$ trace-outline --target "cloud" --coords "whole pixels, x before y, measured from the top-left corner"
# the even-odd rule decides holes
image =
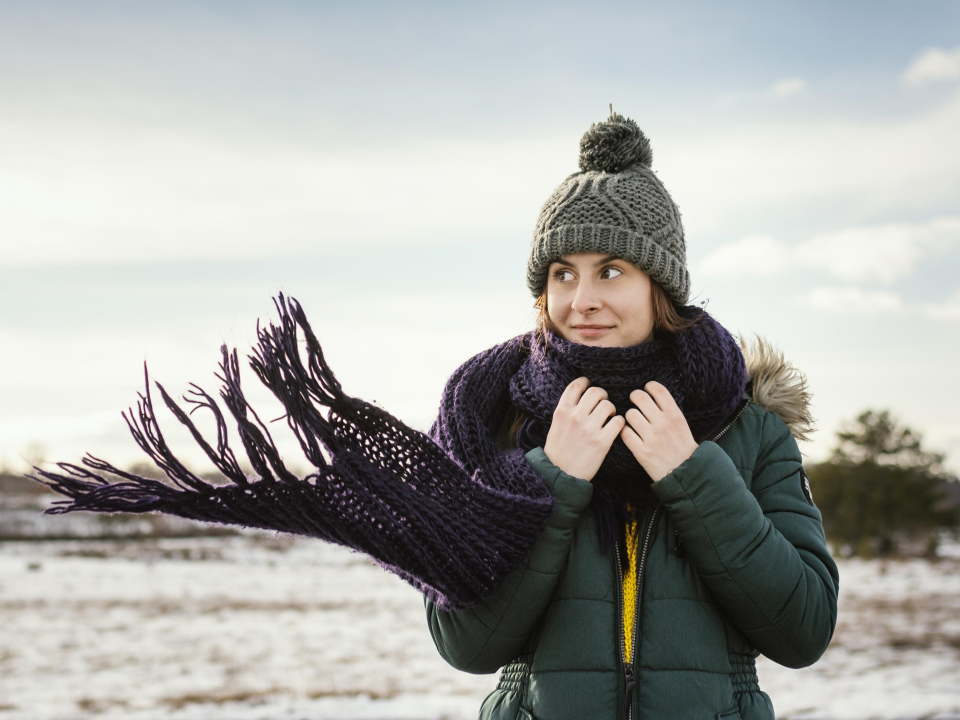
[[[806,81],[800,77],[793,77],[777,80],[770,88],[769,92],[772,97],[781,98],[792,96],[805,90],[807,86]]]
[[[424,137],[349,146],[327,132],[305,137],[251,125],[225,132],[218,125],[175,121],[135,122],[120,112],[91,118],[59,113],[39,100],[3,115],[0,127],[0,266],[185,261],[199,259],[301,256],[350,243],[450,243],[496,237],[529,238],[541,203],[576,164],[576,135],[469,136],[461,141]],[[872,121],[828,121],[796,118],[762,121],[753,117],[725,128],[699,122],[703,134],[693,135],[679,123],[665,123],[655,134],[656,168],[682,209],[688,236],[723,233],[734,236],[755,217],[820,203],[843,207],[848,215],[876,217],[878,211],[915,217],[953,206],[960,188],[960,94],[941,106],[911,117]]]
[[[960,243],[960,217],[946,217],[919,224],[893,224],[849,229],[816,235],[796,248],[797,256],[801,263],[809,267],[822,269],[834,277],[853,282],[876,281],[889,283],[912,274],[918,262],[926,256],[947,251]]]
[[[792,250],[770,235],[744,237],[720,247],[705,257],[700,266],[700,272],[706,275],[721,277],[738,277],[743,275],[768,276],[779,274],[788,269],[794,260]]]
[[[0,120],[0,266],[177,261],[203,259],[245,259],[302,255],[351,243],[384,244],[443,242],[514,235],[529,237],[540,205],[577,160],[568,137],[494,141],[425,140],[403,144],[359,148],[313,145],[250,133],[244,137],[221,137],[193,128],[167,129],[149,126],[72,124],[67,121],[34,125]]]
[[[908,303],[898,293],[886,291],[866,290],[858,286],[830,287],[821,287],[814,288],[800,297],[801,305],[815,311],[835,315],[875,318],[882,317],[919,317],[946,323],[960,321],[960,290],[956,291],[942,302]]]
[[[773,276],[794,269],[813,269],[848,282],[876,282],[889,283],[912,274],[919,261],[934,254],[946,252],[960,244],[960,217],[945,217],[918,224],[892,224],[852,228],[818,234],[792,247],[769,236],[750,236],[725,244],[704,257],[699,266],[700,274],[713,277]]]
[[[0,420],[0,434],[4,439],[4,445],[26,447],[40,438],[46,442],[78,437],[83,438],[93,436],[108,430],[127,430],[118,410],[96,412],[73,416],[60,415],[42,416],[19,416],[13,419]]]
[[[120,112],[89,118],[60,113],[38,100],[5,114],[0,126],[0,266],[185,261],[198,259],[300,256],[350,243],[450,243],[495,237],[529,238],[539,206],[576,163],[576,135],[469,136],[462,140],[417,137],[349,146],[327,132],[307,137],[249,124],[226,133],[218,125],[175,121],[135,122]],[[799,207],[842,206],[849,217],[876,217],[878,212],[915,217],[953,207],[960,185],[960,93],[941,106],[902,119],[845,121],[792,118],[762,121],[753,116],[728,127],[699,122],[697,136],[681,123],[666,123],[655,133],[656,168],[682,209],[687,235],[738,234],[752,219]]]
[[[920,308],[920,313],[924,316],[931,319],[943,322],[947,322],[960,321],[960,289],[950,295],[943,303],[925,303]]]
[[[960,91],[941,104],[904,117],[849,120],[790,117],[764,121],[748,118],[734,126],[704,128],[698,135],[666,126],[656,134],[655,168],[680,206],[689,237],[741,233],[745,223],[800,208],[807,214],[825,207],[826,217],[842,206],[845,217],[933,217],[955,206],[960,186]]]
[[[938,48],[930,48],[924,51],[915,58],[902,76],[902,80],[906,85],[915,87],[933,83],[960,79],[960,46],[949,51]]]
[[[869,291],[856,287],[816,287],[802,297],[802,304],[813,310],[835,315],[856,316],[872,318],[884,316],[892,316],[901,317],[907,315],[907,306],[898,294],[884,291]]]

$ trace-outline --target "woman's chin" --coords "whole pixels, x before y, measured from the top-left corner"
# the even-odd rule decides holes
[[[571,341],[580,344],[598,347],[617,347],[621,346],[619,334],[613,328],[600,331],[583,331],[575,329],[571,329],[566,334],[566,338]]]
[[[575,328],[567,328],[560,334],[568,341],[589,346],[613,348],[618,347],[631,347],[645,342],[653,338],[653,330],[638,332],[625,332],[621,326],[604,330],[600,332],[594,331],[582,331]]]

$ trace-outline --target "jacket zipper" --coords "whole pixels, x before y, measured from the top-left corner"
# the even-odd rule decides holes
[[[744,399],[740,404],[740,406],[733,417],[724,428],[711,438],[708,438],[709,441],[714,442],[718,440],[729,431],[742,414],[751,401]]]
[[[620,657],[624,665],[625,700],[623,717],[627,720],[632,720],[632,697],[636,684],[635,663],[638,652],[637,637],[639,621],[643,572],[654,527],[662,506],[658,503],[653,512],[646,528],[641,553],[638,559],[636,578],[637,588],[635,602],[634,622],[632,630],[632,655],[631,662],[627,663],[623,623],[623,577],[619,546],[615,544],[616,573],[618,583],[618,633],[620,645]],[[743,413],[750,401],[745,399],[729,422],[715,435],[708,440],[715,442],[728,432]]]
[[[616,574],[618,581],[619,600],[618,605],[618,632],[621,652],[620,656],[624,666],[625,693],[624,716],[627,720],[632,720],[632,701],[633,691],[636,685],[635,663],[638,652],[637,639],[640,611],[643,572],[653,531],[662,506],[658,503],[651,516],[646,528],[641,552],[637,561],[635,606],[632,633],[632,657],[630,663],[626,662],[626,653],[623,622],[623,576],[618,544],[615,546],[616,568]]]

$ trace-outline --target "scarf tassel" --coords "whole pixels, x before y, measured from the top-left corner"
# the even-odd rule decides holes
[[[68,499],[55,502],[46,512],[54,515],[76,511],[141,513],[161,512],[195,520],[265,529],[317,538],[366,553],[421,591],[444,609],[466,609],[489,595],[519,563],[539,535],[553,507],[549,491],[533,476],[520,486],[498,483],[496,468],[465,468],[444,450],[462,439],[449,437],[443,447],[428,436],[410,428],[380,408],[345,394],[324,358],[322,349],[298,301],[281,295],[274,300],[280,323],[257,328],[257,344],[249,359],[252,370],[285,407],[287,421],[305,456],[317,470],[301,480],[286,467],[269,431],[242,394],[237,352],[223,347],[219,366],[220,398],[237,426],[239,437],[256,478],[247,478],[229,445],[227,422],[216,400],[195,384],[183,395],[187,413],[158,382],[154,384],[163,401],[227,481],[216,485],[195,476],[169,449],[157,420],[146,366],[145,387],[134,409],[122,414],[136,443],[166,474],[169,483],[133,474],[89,454],[78,464],[58,463],[59,472],[36,468],[32,477]],[[212,412],[216,426],[215,447],[204,438],[190,417],[199,408]],[[306,365],[301,354],[301,331],[306,349]]]

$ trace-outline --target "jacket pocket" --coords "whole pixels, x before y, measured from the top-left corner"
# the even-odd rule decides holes
[[[740,720],[741,716],[740,712],[739,707],[734,707],[736,708],[719,713],[715,716],[715,720]]]

